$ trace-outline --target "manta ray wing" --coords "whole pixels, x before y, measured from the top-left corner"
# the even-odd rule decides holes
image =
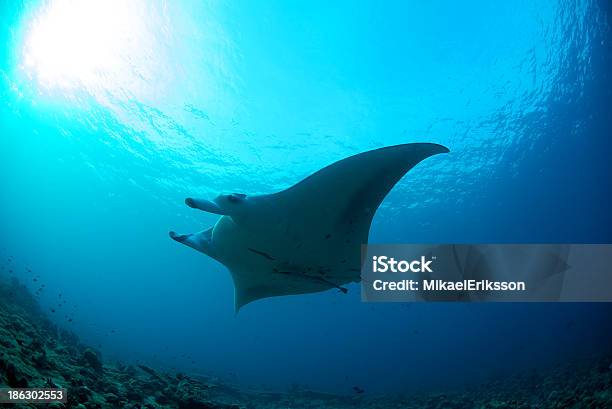
[[[289,188],[271,196],[278,206],[292,209],[292,212],[319,221],[314,226],[306,223],[308,231],[318,227],[325,229],[326,223],[336,225],[344,223],[359,224],[366,228],[366,236],[373,216],[385,197],[397,182],[413,167],[425,159],[436,154],[449,152],[445,146],[429,143],[414,143],[387,147],[364,152],[338,161],[316,172]]]

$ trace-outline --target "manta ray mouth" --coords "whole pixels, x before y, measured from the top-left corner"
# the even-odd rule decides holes
[[[212,233],[213,229],[212,227],[204,231],[198,233],[186,234],[179,234],[171,230],[169,233],[170,238],[180,243],[184,244],[208,255],[212,255],[210,254],[212,239]]]
[[[170,238],[171,238],[176,241],[181,242],[183,242],[187,235],[180,235],[173,231],[170,231],[169,234]]]

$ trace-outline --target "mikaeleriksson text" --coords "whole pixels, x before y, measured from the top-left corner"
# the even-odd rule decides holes
[[[466,279],[455,281],[450,281],[438,279],[414,279],[388,280],[376,279],[371,282],[372,288],[376,291],[434,291],[438,292],[443,291],[453,292],[474,291],[526,291],[526,285],[524,281],[497,281],[485,279]],[[372,256],[372,272],[377,273],[434,273],[434,267],[435,257],[428,258],[422,255],[419,259],[409,260],[397,260],[393,257],[381,256]]]

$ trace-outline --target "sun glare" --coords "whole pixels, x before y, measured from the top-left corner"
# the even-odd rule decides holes
[[[52,0],[44,3],[29,25],[24,44],[22,66],[30,76],[38,81],[42,86],[50,88],[58,87],[66,89],[81,87],[88,89],[108,86],[108,81],[123,82],[129,78],[142,47],[141,43],[146,32],[140,5],[135,2],[115,0]]]

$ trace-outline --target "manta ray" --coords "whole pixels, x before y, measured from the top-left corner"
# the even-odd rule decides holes
[[[236,312],[250,302],[268,297],[310,293],[334,289],[346,293],[347,289],[342,285],[360,281],[361,245],[367,244],[370,228],[374,214],[389,191],[409,170],[428,157],[449,151],[446,147],[431,143],[412,143],[381,148],[361,153],[338,161],[318,171],[285,190],[276,193],[252,196],[241,193],[221,194],[212,200],[189,198],[185,200],[187,206],[221,216],[212,228],[196,233],[186,234],[169,233],[171,238],[217,260],[229,269],[234,283]]]

